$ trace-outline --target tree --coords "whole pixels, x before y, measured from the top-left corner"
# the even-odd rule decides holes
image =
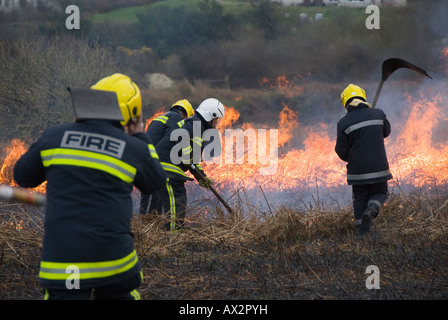
[[[140,40],[139,46],[143,45],[153,48],[162,59],[176,51],[179,52],[183,48],[198,45],[204,45],[208,43],[220,40],[227,40],[232,38],[232,30],[236,25],[236,19],[223,14],[223,7],[213,0],[203,0],[197,8],[187,10],[184,6],[174,7],[164,6],[160,6],[146,12],[137,15],[139,22],[136,23],[135,28],[137,35]]]

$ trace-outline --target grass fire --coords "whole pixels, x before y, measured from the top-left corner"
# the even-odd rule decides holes
[[[233,214],[227,213],[207,190],[201,190],[192,182],[187,191],[192,194],[188,217],[188,228],[173,237],[160,230],[163,218],[155,216],[135,216],[133,224],[138,250],[144,264],[145,278],[142,295],[146,299],[431,299],[444,299],[447,290],[446,263],[448,198],[447,194],[448,146],[446,140],[434,141],[439,124],[445,122],[443,107],[448,102],[443,91],[426,98],[424,92],[416,95],[403,94],[403,103],[410,109],[400,111],[408,117],[402,119],[387,147],[394,179],[391,183],[393,192],[375,224],[375,233],[366,241],[359,241],[354,233],[344,165],[334,154],[335,135],[329,129],[333,124],[319,123],[312,127],[300,124],[300,115],[284,105],[278,117],[279,137],[278,170],[272,175],[260,175],[261,164],[209,164],[205,166],[219,191],[233,208]],[[1,207],[2,279],[1,294],[4,299],[38,299],[40,295],[36,276],[43,229],[43,219],[41,211],[25,205],[3,203]],[[23,141],[13,140],[3,150],[2,183],[14,186],[10,171],[14,162],[28,147]],[[374,264],[381,269],[381,290],[365,290],[365,267]],[[228,107],[229,111],[221,124],[222,132],[238,123],[239,114],[235,108]],[[243,123],[242,128],[258,128],[256,123]],[[45,185],[31,191],[45,193]],[[298,142],[295,134],[300,131],[304,139]]]
[[[137,187],[131,189],[132,207],[131,228],[135,249],[142,266],[143,279],[138,293],[146,300],[447,300],[448,291],[448,93],[446,89],[448,70],[448,39],[446,17],[438,13],[448,8],[446,4],[438,0],[426,5],[411,0],[401,7],[381,6],[381,29],[365,30],[365,10],[332,5],[309,7],[309,1],[292,6],[271,1],[196,1],[136,1],[131,2],[83,2],[82,35],[69,33],[41,8],[34,21],[38,28],[31,33],[34,23],[15,21],[25,18],[12,12],[0,12],[0,25],[17,32],[0,36],[0,70],[4,78],[0,85],[1,137],[0,142],[0,186],[0,216],[0,300],[40,300],[45,296],[39,278],[46,224],[47,182],[30,189],[21,188],[13,178],[13,169],[18,160],[48,127],[74,121],[73,108],[67,88],[88,88],[101,78],[114,73],[129,73],[141,90],[144,130],[156,119],[169,111],[175,101],[188,98],[195,110],[206,98],[215,97],[225,105],[225,115],[216,124],[221,144],[215,156],[202,163],[203,170],[213,182],[212,188],[202,188],[196,180],[185,183],[188,203],[184,227],[179,231],[166,231],[169,216],[138,211],[142,194]],[[349,112],[341,104],[341,91],[352,82],[365,89],[368,104],[373,102],[376,88],[383,90],[374,108],[384,111],[391,126],[391,133],[384,141],[392,180],[388,180],[389,194],[369,233],[360,235],[355,225],[352,187],[347,184],[347,165],[335,151],[338,121]],[[404,67],[379,86],[382,62],[391,57],[403,57],[425,68],[432,78],[424,77]],[[375,286],[368,285],[370,270],[376,270]],[[102,154],[96,163],[109,161],[112,156]],[[92,150],[83,149],[69,160],[85,154]],[[32,38],[13,36],[22,33],[37,35]],[[179,20],[180,29],[172,25],[173,17]],[[10,196],[11,190],[17,190],[18,196]]]

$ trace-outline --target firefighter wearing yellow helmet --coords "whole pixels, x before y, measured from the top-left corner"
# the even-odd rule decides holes
[[[347,108],[349,106],[347,105],[352,105],[357,106],[360,102],[364,102],[370,109],[371,106],[367,101],[365,90],[358,86],[353,84],[350,84],[342,91],[341,96],[341,100],[343,107]]]
[[[194,110],[190,102],[186,99],[181,100],[177,101],[171,106],[169,111],[157,117],[151,122],[146,131],[147,136],[149,137],[155,147],[165,135],[175,129],[179,128],[179,124],[187,118],[194,116]],[[153,193],[151,196],[147,194],[141,193],[140,208],[140,214],[153,213],[162,214],[162,204],[159,193]]]
[[[130,228],[133,211],[131,193],[135,187],[148,194],[159,190],[164,186],[167,176],[159,161],[157,154],[144,133],[141,124],[141,101],[139,89],[127,76],[115,74],[100,81],[91,88],[71,88],[72,100],[75,109],[76,121],[48,128],[43,134],[16,163],[14,170],[14,179],[21,187],[34,188],[47,180],[46,191],[45,226],[39,276],[40,283],[45,290],[45,299],[74,300],[91,299],[139,299],[138,288],[142,280],[141,267]],[[127,124],[127,131],[123,129],[122,123]],[[101,114],[97,109],[109,111]],[[132,117],[137,117],[137,121],[131,122]]]
[[[341,160],[347,162],[347,183],[352,186],[354,218],[355,225],[361,234],[369,232],[372,220],[376,218],[381,208],[388,196],[388,188],[387,181],[392,179],[385,148],[384,140],[391,133],[391,126],[385,114],[382,110],[373,107],[368,103],[364,89],[356,85],[350,84],[341,92],[341,101],[347,114],[337,123],[337,138],[335,150]]]
[[[141,93],[139,88],[128,76],[117,73],[102,79],[92,86],[91,89],[107,91],[112,91],[116,93],[120,109],[123,116],[123,121],[120,122],[124,126],[128,125],[131,120],[137,118],[141,115],[142,107]]]

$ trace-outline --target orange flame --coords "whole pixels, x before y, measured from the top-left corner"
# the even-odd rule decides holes
[[[162,115],[167,112],[165,109],[165,107],[160,107],[153,115],[153,116],[145,121],[145,133],[148,128],[148,127],[153,120],[159,116]]]
[[[401,133],[399,134],[395,143],[389,147],[390,151],[393,156],[391,167],[396,179],[402,182],[418,187],[434,183],[441,184],[447,183],[448,175],[448,145],[434,146],[433,139],[433,133],[440,122],[447,119],[441,106],[442,102],[442,96],[438,95],[430,99],[421,99],[414,102],[410,96],[408,99],[412,107],[410,114]]]
[[[13,169],[16,162],[23,154],[27,151],[28,147],[25,142],[18,139],[13,139],[10,144],[6,147],[4,151],[5,157],[2,165],[0,169],[0,184],[6,184],[12,186],[17,186],[16,182],[13,179]],[[32,189],[33,192],[45,193],[46,189],[46,181],[37,187]]]
[[[300,115],[285,105],[279,115],[277,129],[278,136],[276,169],[272,174],[264,175],[260,173],[262,168],[266,167],[266,161],[272,158],[270,154],[266,154],[263,159],[258,157],[259,152],[257,144],[250,144],[250,137],[244,136],[245,146],[242,164],[237,162],[237,151],[232,151],[230,157],[231,163],[227,163],[225,158],[217,162],[204,164],[204,170],[215,182],[215,186],[218,191],[233,191],[243,186],[247,189],[256,189],[260,187],[265,191],[280,192],[290,190],[320,188],[335,188],[344,187],[345,193],[350,193],[346,187],[346,163],[340,160],[334,151],[335,137],[329,134],[329,125],[322,123],[308,127],[300,123]],[[391,121],[393,134],[385,140],[390,166],[394,179],[391,184],[421,188],[426,187],[430,188],[436,185],[448,185],[448,138],[442,136],[440,141],[435,141],[434,133],[443,122],[448,120],[444,113],[448,96],[442,93],[434,95],[425,93],[425,96],[409,96],[406,101],[408,116],[398,123]],[[253,129],[255,142],[262,137],[257,129],[267,129],[252,123],[239,124],[240,112],[232,107],[227,105],[225,117],[218,122],[217,129],[221,132],[223,145],[222,151],[224,155],[235,147],[236,141],[226,139],[226,129],[232,129],[236,124],[243,131]],[[16,139],[3,151],[6,156],[0,171],[0,182],[13,185],[12,170],[13,164],[26,149],[26,145],[21,141]],[[282,77],[277,79],[278,86],[288,87],[294,91],[293,86]],[[160,109],[146,123],[147,125],[156,117],[164,113],[164,109]],[[255,147],[256,162],[248,162]],[[271,146],[270,135],[265,137],[268,151]],[[300,141],[295,135],[298,131],[304,138]],[[235,139],[239,138],[241,133],[235,134]],[[448,47],[446,53],[448,58]]]
[[[17,186],[13,179],[13,168],[16,161],[26,152],[27,148],[24,142],[18,139],[13,139],[10,144],[6,147],[4,151],[5,155],[6,155],[0,170],[0,184],[8,184],[12,186]]]
[[[290,98],[294,96],[299,95],[303,93],[303,88],[293,85],[286,75],[281,75],[276,78],[272,80],[266,77],[264,77],[260,80],[260,84],[265,85],[266,85],[271,89],[277,90],[280,94],[283,94],[286,98]],[[302,76],[298,75],[300,76],[296,76],[296,78],[302,78]]]

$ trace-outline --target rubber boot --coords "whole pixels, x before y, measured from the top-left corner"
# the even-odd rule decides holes
[[[370,232],[371,223],[377,216],[379,212],[379,208],[374,204],[369,204],[367,208],[363,214],[362,219],[361,225],[359,230],[360,234],[365,234],[369,232]]]

